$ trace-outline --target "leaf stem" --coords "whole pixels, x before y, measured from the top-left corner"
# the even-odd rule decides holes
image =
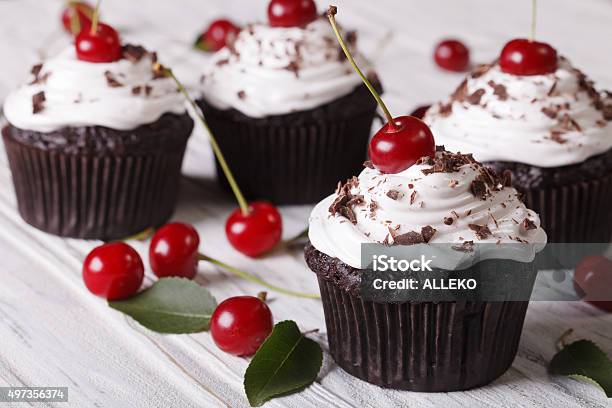
[[[321,296],[314,294],[309,294],[286,289],[270,284],[255,276],[243,271],[226,264],[220,261],[203,254],[199,254],[198,258],[199,260],[209,262],[220,267],[241,278],[256,284],[260,285],[276,292],[296,297],[315,299],[319,299]]]
[[[92,17],[91,34],[94,35],[97,33],[98,24],[99,20],[99,11],[100,5],[102,0],[98,0]]]
[[[532,14],[531,29],[530,40],[532,43],[535,39],[536,27],[537,7],[537,0],[532,0]]]
[[[239,188],[237,183],[229,167],[217,142],[200,109],[191,97],[183,85],[174,74],[171,69],[163,68],[160,64],[156,64],[155,69],[158,70],[163,70],[164,75],[171,77],[175,82],[179,90],[185,97],[193,109],[200,123],[206,130],[214,153],[226,177],[237,200],[239,206],[243,215],[248,215],[250,212],[248,204]]]
[[[349,62],[360,77],[383,111],[388,123],[390,130],[396,130],[397,127],[391,114],[384,102],[374,87],[360,69],[354,59],[348,47],[341,34],[335,19],[335,15],[337,14],[337,6],[330,6],[327,12],[327,16],[340,45]]]

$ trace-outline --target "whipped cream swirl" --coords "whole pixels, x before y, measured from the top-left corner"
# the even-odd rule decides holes
[[[137,46],[124,46],[124,58],[118,61],[109,63],[92,63],[78,60],[73,45],[60,54],[33,68],[34,81],[14,91],[7,97],[4,107],[4,113],[9,123],[18,128],[42,132],[51,132],[65,127],[100,126],[121,130],[130,130],[144,124],[153,123],[166,113],[182,114],[186,112],[184,100],[171,78],[156,78],[152,68],[156,56]]]
[[[232,45],[221,50],[213,57],[210,65],[202,78],[203,97],[217,109],[228,109],[233,108],[248,116],[257,118],[311,109],[348,94],[361,84],[361,80],[351,67],[339,46],[327,19],[321,17],[304,27],[271,27],[265,24],[251,24],[241,31]],[[353,53],[356,40],[354,34],[347,34],[346,38]],[[358,56],[361,64],[368,64]]]
[[[376,243],[391,245],[409,245],[419,243],[457,244],[452,251],[450,245],[432,261],[435,267],[452,270],[470,266],[464,258],[474,243],[489,243],[478,251],[479,259],[509,259],[530,262],[546,243],[546,234],[540,226],[540,218],[520,201],[514,188],[505,186],[508,182],[477,162],[469,155],[455,154],[439,150],[434,158],[413,166],[397,174],[382,174],[377,169],[366,168],[361,174],[340,187],[337,192],[320,202],[311,213],[309,239],[316,249],[355,268],[366,267],[361,262],[361,243]]]
[[[472,152],[478,161],[504,161],[519,162],[541,167],[554,167],[570,165],[582,162],[590,157],[603,153],[612,148],[612,97],[607,93],[599,92],[582,72],[572,67],[567,59],[560,57],[557,72],[544,75],[526,76],[516,76],[502,72],[498,64],[485,65],[478,68],[464,81],[449,99],[434,105],[427,113],[424,120],[432,129],[437,141],[453,151]]]

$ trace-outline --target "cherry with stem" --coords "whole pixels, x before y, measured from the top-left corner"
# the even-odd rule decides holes
[[[384,173],[398,173],[412,166],[421,158],[425,156],[433,156],[435,152],[435,143],[432,132],[426,124],[417,118],[410,116],[393,117],[380,96],[376,90],[358,66],[341,34],[335,19],[338,7],[330,6],[327,13],[328,18],[339,43],[349,62],[379,105],[387,120],[386,124],[375,134],[370,143],[368,151],[371,161],[375,168]]]
[[[91,22],[91,26],[89,30],[81,30],[76,39],[75,44],[77,57],[79,60],[96,63],[107,63],[117,61],[121,58],[122,49],[118,33],[112,26],[99,22],[99,11],[101,0],[98,0]]]

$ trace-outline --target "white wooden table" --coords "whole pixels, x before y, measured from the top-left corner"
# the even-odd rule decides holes
[[[81,259],[98,243],[56,238],[29,227],[19,218],[4,149],[0,151],[0,386],[69,386],[69,403],[50,405],[61,407],[177,407],[248,406],[242,390],[242,378],[248,359],[231,357],[217,349],[208,333],[189,335],[159,335],[146,330],[87,292],[80,277]],[[338,0],[340,23],[360,30],[361,46],[375,61],[387,91],[386,98],[395,114],[408,113],[414,106],[440,98],[455,88],[461,76],[436,71],[430,56],[436,39],[455,34],[468,41],[476,62],[491,61],[508,38],[526,35],[529,28],[530,1],[452,0],[402,1]],[[575,337],[594,339],[606,352],[612,353],[612,317],[586,304],[533,302],[530,306],[518,355],[511,369],[492,385],[468,392],[431,394],[387,391],[354,379],[335,366],[327,353],[318,381],[303,392],[267,403],[269,407],[434,406],[452,407],[477,406],[599,407],[612,405],[598,389],[571,380],[549,379],[544,367],[555,352],[555,339],[568,328],[575,328]],[[171,66],[189,84],[197,83],[205,58],[189,49],[195,33],[214,17],[229,14],[239,22],[265,18],[266,0],[130,0],[104,0],[103,18],[121,28],[124,38],[158,49],[163,62]],[[225,240],[223,224],[235,203],[215,187],[211,153],[204,134],[197,130],[190,142],[184,168],[180,203],[174,219],[195,223],[201,235],[203,251],[275,283],[304,291],[318,291],[314,276],[306,267],[300,252],[277,252],[254,262],[233,250]],[[553,44],[605,88],[612,89],[612,0],[541,0],[537,35]],[[69,41],[58,31],[60,0],[0,0],[0,102],[14,86],[27,79],[30,66],[37,62],[41,51],[51,55]],[[319,301],[296,299],[271,293],[271,307],[276,320],[295,319],[303,330],[321,328],[318,340],[326,348],[324,315]],[[239,294],[254,294],[260,289],[208,265],[202,265],[197,280],[220,299]],[[305,228],[310,207],[283,207],[286,237]],[[385,48],[377,46],[388,33],[390,40]],[[134,243],[138,250],[146,254],[146,244]],[[319,1],[322,11],[328,4]],[[153,282],[149,273],[145,284]]]

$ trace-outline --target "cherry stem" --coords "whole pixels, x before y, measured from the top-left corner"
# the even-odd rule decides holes
[[[209,262],[220,267],[233,274],[243,279],[267,288],[276,292],[292,296],[301,298],[320,299],[320,296],[316,294],[309,294],[286,289],[270,284],[259,278],[244,271],[240,270],[208,256],[200,253],[198,256],[198,260]]]
[[[344,40],[337,25],[335,17],[337,13],[337,6],[330,6],[327,13],[328,18],[335,34],[342,49],[353,68],[358,74],[381,108],[388,122],[391,131],[398,129],[393,118],[393,117],[378,93],[367,78],[360,69],[355,61]]]
[[[98,25],[99,19],[99,10],[100,4],[102,0],[98,0],[92,17],[92,22],[90,34],[95,35],[97,32]]]
[[[71,11],[70,18],[70,29],[73,35],[77,35],[81,30],[80,17],[79,19],[78,10],[78,5],[73,1],[69,1],[68,3],[68,7],[69,7]]]
[[[535,39],[536,26],[537,8],[537,0],[532,0],[532,12],[531,33],[530,40],[532,43]]]
[[[170,77],[174,80],[179,90],[185,97],[193,109],[198,119],[207,132],[213,151],[227,179],[236,198],[243,215],[249,215],[250,212],[248,204],[240,190],[216,140],[210,128],[206,122],[203,114],[195,102],[190,96],[186,89],[170,69],[162,67],[158,62],[153,69],[156,71],[162,71],[163,75]]]

